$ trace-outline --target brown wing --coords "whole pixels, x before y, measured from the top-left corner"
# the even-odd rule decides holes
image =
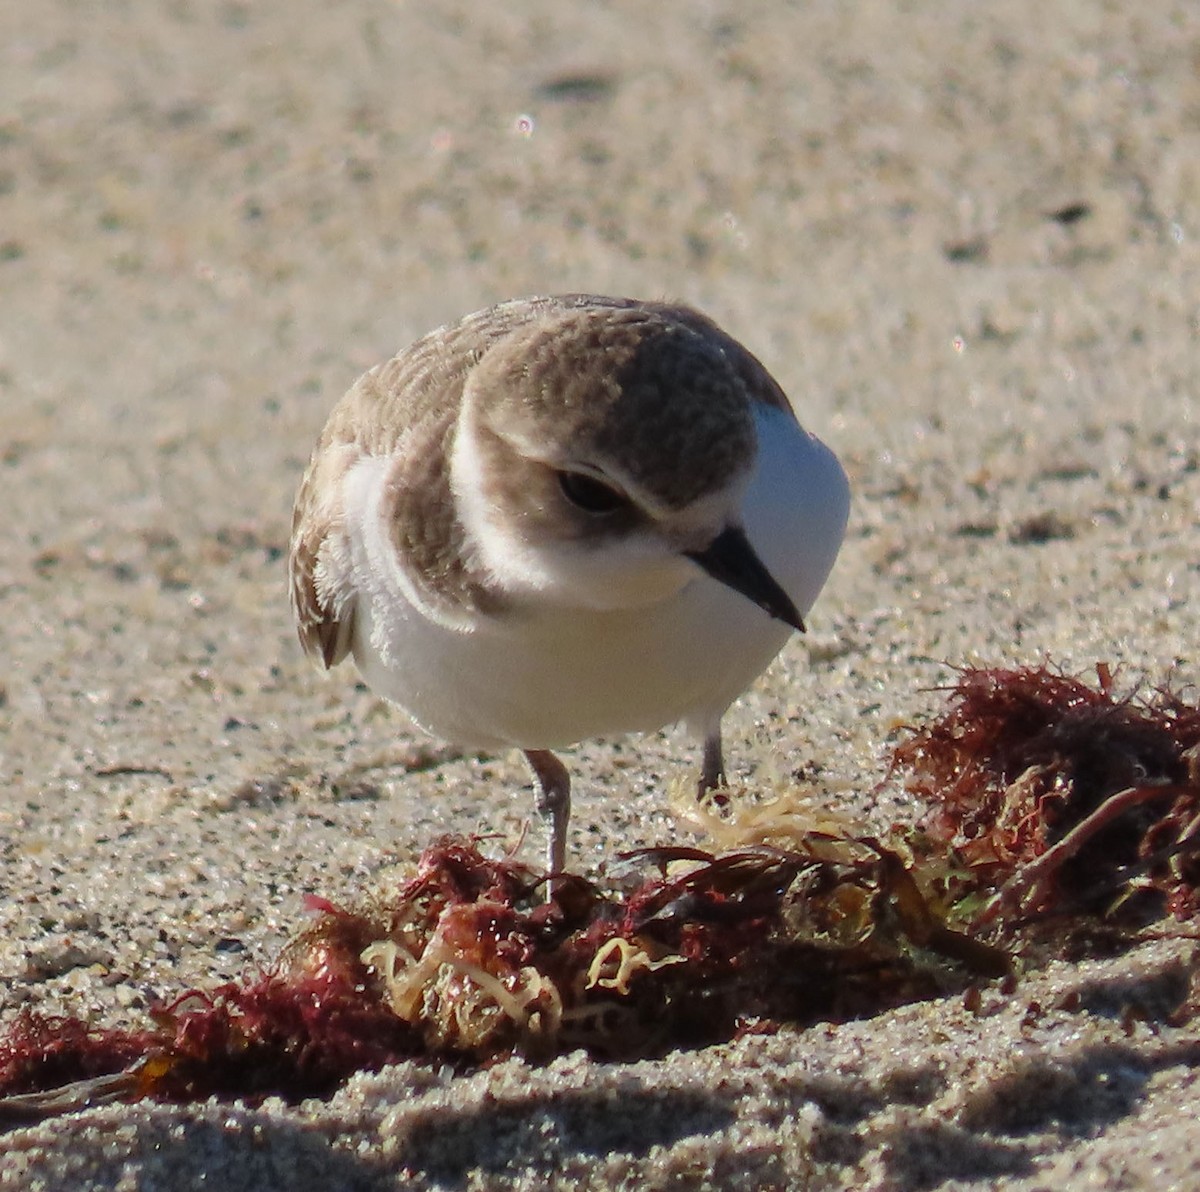
[[[354,443],[330,443],[322,436],[300,487],[294,509],[289,564],[290,597],[299,639],[306,653],[329,668],[340,662],[349,651],[354,625],[354,595],[349,586],[348,558],[342,532],[340,483],[347,469],[361,453]]]
[[[505,303],[466,317],[460,323],[436,330],[360,378],[335,407],[314,450],[294,505],[289,563],[290,597],[299,637],[305,651],[329,668],[344,660],[351,647],[357,598],[342,493],[344,477],[355,463],[367,456],[391,456],[385,500],[396,514],[404,506],[405,517],[390,517],[394,543],[416,589],[425,592],[431,601],[479,607],[489,600],[481,577],[472,574],[462,555],[450,492],[447,459],[466,375],[493,342],[559,304],[557,299],[532,299]]]

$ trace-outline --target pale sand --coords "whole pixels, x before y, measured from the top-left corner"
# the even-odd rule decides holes
[[[1200,289],[1200,9],[1192,4],[712,4],[182,3],[52,3],[0,6],[0,958],[5,1020],[20,1006],[85,1009],[102,1022],[138,1025],[152,996],[229,977],[270,958],[303,917],[302,894],[352,899],[445,828],[516,836],[529,805],[517,759],[460,759],[408,774],[416,738],[344,673],[324,682],[303,662],[288,620],[282,562],[293,491],[328,407],[357,374],[435,324],[506,295],[573,289],[681,298],[702,307],[758,353],[846,464],[856,492],[851,534],[809,632],[728,720],[728,753],[738,775],[770,780],[800,769],[834,800],[853,798],[880,823],[905,812],[903,791],[881,780],[897,725],[936,711],[953,662],[1114,663],[1123,682],[1198,679],[1196,340]],[[546,1186],[556,1172],[576,1186],[895,1188],[1190,1188],[1200,1163],[1200,1037],[1163,1024],[1184,985],[1191,948],[1167,942],[1103,964],[1060,965],[968,1014],[958,999],[635,1065],[507,1063],[467,1079],[407,1066],[357,1079],[326,1104],[107,1108],[3,1135],[0,1187],[225,1189]],[[670,735],[580,748],[573,852],[580,865],[674,832],[663,791],[698,764],[692,745]],[[1130,1002],[1148,1021],[1121,1027]]]

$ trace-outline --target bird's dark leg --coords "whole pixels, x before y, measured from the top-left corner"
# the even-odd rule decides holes
[[[566,838],[570,812],[570,778],[567,769],[554,753],[547,750],[524,750],[525,755],[535,778],[537,812],[547,821],[549,836],[547,855],[547,868],[549,873],[562,873],[565,869]]]
[[[702,769],[698,784],[698,796],[702,798],[711,791],[726,785],[726,777],[724,769],[721,734],[719,725],[704,738]]]

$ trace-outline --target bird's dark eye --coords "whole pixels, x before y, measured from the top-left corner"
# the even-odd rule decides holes
[[[558,472],[560,488],[568,501],[582,511],[592,514],[604,514],[611,513],[628,506],[628,499],[616,489],[586,473],[567,471]]]

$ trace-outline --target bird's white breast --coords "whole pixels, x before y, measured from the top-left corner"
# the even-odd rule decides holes
[[[715,727],[723,711],[763,671],[788,639],[790,629],[700,570],[681,589],[660,603],[636,608],[597,611],[541,605],[514,609],[493,617],[475,614],[459,628],[430,617],[405,579],[380,512],[386,461],[365,458],[346,476],[344,498],[357,598],[354,656],[367,685],[402,708],[430,734],[473,748],[557,748],[588,737],[654,729],[683,719],[703,733]],[[833,454],[784,412],[764,407],[757,413],[758,455],[742,508],[749,542],[803,614],[812,606],[831,568],[844,532],[849,500],[845,475]]]

